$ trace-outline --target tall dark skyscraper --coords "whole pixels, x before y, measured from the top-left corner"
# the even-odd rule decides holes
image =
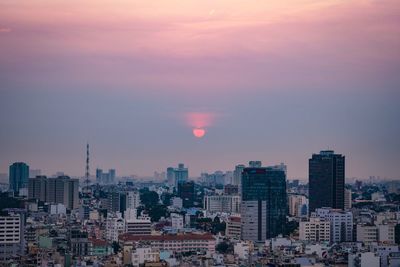
[[[322,151],[318,154],[313,154],[311,159],[309,159],[309,211],[313,212],[316,208],[329,207],[337,209],[344,209],[345,162],[345,157],[339,154],[334,154],[334,151],[326,150],[328,151]]]
[[[18,192],[20,188],[28,187],[27,186],[29,175],[29,167],[26,163],[20,162],[16,162],[11,165],[9,169],[9,186],[12,191],[17,192]]]
[[[261,162],[250,162],[250,167],[244,168],[242,174],[242,198],[241,211],[242,233],[242,239],[260,242],[264,242],[266,239],[274,237],[284,232],[287,209],[286,180],[285,170],[278,167],[261,167]]]

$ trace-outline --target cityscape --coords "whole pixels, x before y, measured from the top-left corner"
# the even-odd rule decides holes
[[[124,0],[0,0],[0,267],[346,267],[400,267],[400,4],[399,0]]]
[[[73,178],[61,173],[53,177],[42,175],[39,169],[32,170],[26,162],[16,162],[11,165],[9,171],[9,184],[3,184],[1,196],[0,237],[1,265],[20,266],[388,266],[398,266],[400,262],[400,180],[383,180],[376,177],[347,183],[345,177],[346,157],[331,150],[324,150],[309,156],[309,181],[287,180],[287,166],[283,163],[265,167],[261,161],[250,161],[246,164],[240,164],[225,172],[203,173],[196,179],[189,179],[189,168],[182,163],[169,167],[162,173],[155,172],[153,180],[143,180],[136,177],[119,177],[115,168],[107,171],[97,168],[93,176],[90,172],[90,150],[89,143],[86,147],[85,177]]]

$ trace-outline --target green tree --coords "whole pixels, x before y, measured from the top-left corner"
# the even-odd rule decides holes
[[[158,205],[151,207],[148,211],[148,213],[150,217],[152,222],[157,222],[159,221],[161,217],[167,217],[168,211],[166,206],[164,205],[158,204]]]
[[[149,209],[159,204],[159,197],[157,193],[154,191],[149,191],[148,188],[146,188],[141,190],[140,191],[140,198],[142,205],[144,205],[146,209]]]
[[[224,241],[220,243],[216,246],[216,251],[223,254],[230,253],[230,254],[234,252],[233,244],[229,242]]]

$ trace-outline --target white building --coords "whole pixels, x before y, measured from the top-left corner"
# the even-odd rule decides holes
[[[312,217],[307,221],[301,221],[299,225],[299,239],[303,241],[327,242],[330,242],[331,232],[331,224],[328,220],[322,219],[318,217]]]
[[[247,260],[250,254],[253,249],[253,243],[252,245],[251,241],[241,241],[235,244],[234,245],[234,253],[239,259],[243,260]]]
[[[241,200],[240,196],[236,195],[216,195],[212,196],[205,196],[204,199],[204,209],[210,212],[217,212],[236,213],[240,213],[240,204]]]
[[[130,191],[126,193],[126,208],[129,209],[137,209],[140,205],[140,195],[138,191]]]
[[[183,202],[182,198],[178,197],[173,197],[171,201],[172,207],[174,208],[181,209],[183,206]]]
[[[20,216],[12,214],[8,216],[0,216],[0,262],[4,262],[8,260],[13,258],[19,254],[23,253],[24,248],[23,247],[23,235],[22,226]]]
[[[106,239],[110,242],[116,242],[118,241],[118,237],[119,235],[124,233],[125,231],[125,221],[122,217],[120,213],[118,213],[114,215],[111,214],[108,218],[107,216],[106,225]]]
[[[175,213],[172,213],[171,216],[171,220],[172,228],[179,230],[179,229],[183,229],[184,225],[184,223],[183,216],[179,214]]]
[[[351,267],[379,267],[380,265],[380,258],[379,256],[372,252],[361,252],[363,253],[349,254],[348,257],[348,266]]]
[[[130,218],[125,220],[125,232],[134,235],[150,235],[151,233],[151,222],[149,218],[143,219],[142,218],[134,219]]]
[[[150,247],[140,247],[138,248],[137,248],[133,251],[131,256],[132,264],[134,267],[138,267],[143,264],[145,263],[152,262],[159,262],[160,260],[160,254],[158,250]]]
[[[66,209],[65,205],[58,203],[60,204],[51,204],[50,207],[50,214],[55,215],[67,214],[66,213]]]
[[[210,253],[215,253],[215,248],[216,244],[215,239],[210,233],[198,234],[193,233],[177,234],[151,235],[135,235],[126,233],[120,236],[119,241],[122,246],[131,246],[134,244],[144,242],[142,243],[148,244],[152,247],[161,251],[168,251],[173,253],[177,252],[177,253],[193,251],[202,251]]]
[[[336,209],[326,208],[318,208],[312,215],[326,220],[330,222],[330,230],[331,234],[330,241],[335,243],[344,242],[349,242],[353,241],[353,214],[349,211],[344,211]]]
[[[394,244],[395,240],[395,225],[393,224],[370,225],[365,224],[358,224],[356,230],[357,228],[357,241],[360,242],[370,243],[371,242],[379,242],[389,244]]]

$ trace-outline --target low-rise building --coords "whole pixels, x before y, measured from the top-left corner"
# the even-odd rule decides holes
[[[299,225],[299,239],[303,241],[328,242],[330,242],[331,230],[331,224],[330,222],[325,220],[318,217],[312,217],[307,221],[301,221]]]
[[[230,216],[227,221],[226,226],[226,231],[225,233],[227,237],[232,238],[240,239],[241,233],[241,217],[237,216]]]
[[[127,233],[119,236],[119,241],[122,247],[131,245],[135,243],[141,243],[150,244],[150,246],[157,249],[162,250],[170,251],[174,253],[194,251],[201,251],[213,253],[215,252],[215,239],[211,234],[207,233],[199,234],[193,233],[175,234],[153,235],[135,235]]]
[[[205,196],[204,199],[204,209],[210,212],[217,212],[236,213],[240,213],[240,204],[241,200],[239,195],[215,195],[213,196]]]

